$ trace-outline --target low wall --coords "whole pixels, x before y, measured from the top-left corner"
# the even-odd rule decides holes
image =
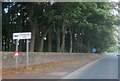
[[[74,60],[85,59],[83,57],[90,59],[88,58],[96,55],[92,54],[82,53],[70,53],[72,54],[68,53],[42,53],[36,52],[32,52],[30,53],[29,54],[29,63],[30,65],[39,64],[51,62],[60,61],[65,61]],[[13,57],[13,52],[3,52],[2,55],[2,68],[15,68],[15,57]],[[18,61],[19,59],[19,67],[22,66],[26,66],[26,53],[24,52],[20,52],[20,55]]]

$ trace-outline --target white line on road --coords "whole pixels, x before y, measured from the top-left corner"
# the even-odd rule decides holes
[[[87,68],[98,62],[100,60],[104,58],[104,57],[101,58],[96,60],[86,65],[75,71],[71,73],[66,76],[61,78],[62,79],[74,79],[72,78],[76,76],[81,73],[83,73],[81,72],[87,69],[85,68]]]

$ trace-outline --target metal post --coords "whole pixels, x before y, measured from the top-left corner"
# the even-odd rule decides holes
[[[19,39],[17,39],[16,42],[16,51],[18,51],[18,45]],[[18,56],[16,56],[16,70],[18,67]]]
[[[28,54],[29,50],[29,40],[27,39],[26,51],[27,58],[26,63],[27,61],[27,68],[29,65],[29,52]]]

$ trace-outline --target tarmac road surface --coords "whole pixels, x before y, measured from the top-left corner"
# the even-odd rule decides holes
[[[115,55],[110,55],[100,59],[89,64],[81,68],[66,76],[61,79],[118,79],[118,57],[114,54]]]

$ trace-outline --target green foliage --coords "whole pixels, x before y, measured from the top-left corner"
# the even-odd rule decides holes
[[[88,51],[88,46],[87,48],[84,44],[80,44],[79,47],[80,48],[80,52],[87,53]]]
[[[61,45],[62,37],[62,24],[64,19],[65,29],[65,31],[64,32],[66,36],[65,39],[65,51],[69,53],[70,43],[72,40],[73,45],[72,44],[73,52],[91,52],[92,48],[96,48],[98,53],[104,52],[105,51],[109,49],[110,47],[115,45],[116,44],[115,35],[116,28],[112,25],[118,25],[117,16],[113,15],[110,11],[114,8],[113,7],[112,3],[99,2],[99,3],[95,2],[89,3],[82,3],[78,2],[76,3],[72,2],[70,3],[66,2],[62,3],[63,2],[57,2],[52,5],[49,3],[42,2],[36,3],[19,3],[15,2],[17,3],[3,3],[3,7],[2,5],[3,11],[3,24],[2,22],[3,28],[3,37],[4,35],[3,41],[5,41],[5,44],[3,44],[3,50],[7,51],[11,51],[15,49],[14,46],[12,49],[11,46],[14,45],[12,41],[10,44],[10,42],[12,39],[12,33],[15,32],[20,32],[33,31],[31,30],[30,19],[33,23],[33,21],[37,21],[36,26],[35,39],[39,41],[35,41],[36,44],[34,45],[36,50],[36,47],[39,47],[38,42],[43,38],[41,37],[45,35],[46,38],[48,38],[48,36],[47,34],[51,31],[47,31],[49,27],[49,29],[51,29],[53,38],[52,36],[51,40],[56,43],[51,43],[53,44],[52,51],[55,51],[57,47],[57,41],[58,35],[60,39],[60,43]],[[45,41],[44,47],[44,51],[47,51],[48,43],[48,39],[43,41]],[[21,47],[21,51],[25,50],[25,48],[22,48],[25,44],[25,42],[22,42]],[[71,41],[69,36],[72,30],[72,39]],[[5,9],[8,8],[8,12],[6,14],[4,10]],[[4,48],[7,46],[9,46],[9,48]],[[20,13],[20,15],[17,14]],[[69,30],[72,29],[71,31]]]

